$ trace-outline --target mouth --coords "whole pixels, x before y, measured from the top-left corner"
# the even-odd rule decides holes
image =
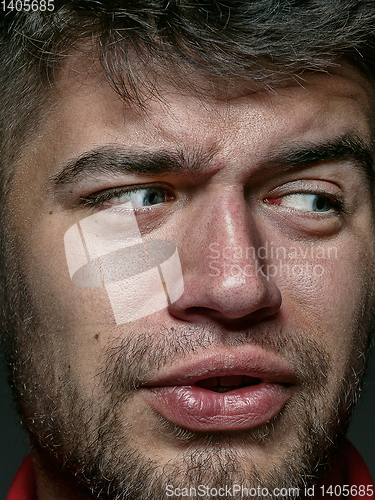
[[[228,375],[230,376],[212,377],[198,381],[195,385],[217,393],[225,393],[230,391],[237,390],[244,387],[253,386],[261,383],[261,379],[257,377],[252,377],[244,375]]]
[[[250,349],[251,350],[228,356],[222,353],[197,357],[186,363],[166,371],[165,375],[161,376],[140,389],[148,405],[165,419],[183,428],[195,431],[213,431],[250,429],[269,423],[281,412],[293,393],[293,388],[297,381],[294,372],[286,363],[274,356]]]

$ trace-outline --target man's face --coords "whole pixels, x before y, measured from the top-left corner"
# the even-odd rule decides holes
[[[368,144],[371,140],[371,90],[361,74],[346,65],[336,75],[307,74],[303,85],[294,85],[271,92],[231,92],[201,97],[159,83],[163,100],[151,99],[144,110],[127,107],[94,69],[88,76],[77,64],[64,69],[55,96],[55,104],[15,168],[7,206],[7,269],[19,308],[18,340],[21,406],[42,466],[47,460],[55,463],[67,459],[63,474],[73,472],[99,495],[108,490],[114,498],[125,498],[125,484],[130,498],[155,498],[164,495],[167,484],[192,486],[240,482],[245,486],[302,484],[327,451],[347,419],[371,323],[374,290],[372,188],[369,178]],[[121,206],[131,203],[143,241],[162,240],[175,243],[182,269],[184,292],[166,307],[132,321],[116,322],[105,287],[76,286],[69,274],[63,235],[79,222],[98,213],[106,228],[121,216]]]

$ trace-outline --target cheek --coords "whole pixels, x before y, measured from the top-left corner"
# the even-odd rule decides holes
[[[69,275],[65,254],[63,242],[59,241],[55,242],[45,241],[38,239],[37,245],[33,240],[28,251],[22,252],[25,257],[22,264],[27,277],[27,287],[33,298],[34,309],[37,315],[47,323],[57,326],[63,326],[66,333],[76,330],[83,332],[92,328],[97,329],[113,322],[110,306],[104,289],[100,287],[83,287],[73,284]]]
[[[47,227],[36,228],[32,231],[23,231],[24,237],[17,235],[13,242],[14,265],[22,276],[29,303],[29,310],[25,313],[30,316],[41,339],[47,363],[53,359],[50,369],[56,373],[68,364],[72,377],[83,383],[82,387],[92,388],[102,351],[111,339],[119,335],[105,290],[99,287],[81,287],[73,284],[70,277],[66,260],[63,237],[64,230],[58,233],[52,231],[52,224]]]
[[[282,308],[286,324],[293,331],[301,331],[312,338],[330,354],[332,368],[337,380],[341,379],[352,357],[354,347],[362,346],[370,328],[373,304],[373,291],[372,267],[367,245],[355,244],[354,238],[351,245],[340,243],[336,245],[299,248],[299,258],[290,258],[283,262],[285,273],[279,276],[278,285],[282,291],[283,301]],[[289,275],[286,271],[289,265]]]

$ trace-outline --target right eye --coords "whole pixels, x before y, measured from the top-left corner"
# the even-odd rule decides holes
[[[140,211],[143,209],[149,209],[155,206],[174,200],[174,196],[165,187],[161,186],[149,185],[151,186],[144,186],[124,188],[119,188],[107,190],[99,193],[94,194],[84,200],[85,204],[96,207],[100,207],[104,209],[117,207],[131,202],[132,208],[136,211]]]
[[[106,203],[113,205],[122,204],[131,202],[134,209],[140,209],[146,207],[150,207],[168,201],[168,193],[164,188],[151,186],[143,188],[128,190],[118,194],[107,200],[106,199]]]

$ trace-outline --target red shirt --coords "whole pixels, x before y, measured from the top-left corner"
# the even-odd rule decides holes
[[[6,500],[37,500],[36,491],[36,485],[34,468],[33,464],[32,455],[28,455],[22,464],[15,477],[13,481],[9,492]]]
[[[360,455],[353,445],[347,441],[343,449],[344,467],[344,484],[339,486],[334,492],[335,484],[330,484],[328,477],[323,486],[315,486],[315,497],[320,499],[335,500],[342,497],[348,500],[375,500],[374,487],[370,473]],[[37,500],[36,489],[35,474],[31,454],[24,461],[14,479],[6,500]],[[328,489],[332,486],[331,490]]]

